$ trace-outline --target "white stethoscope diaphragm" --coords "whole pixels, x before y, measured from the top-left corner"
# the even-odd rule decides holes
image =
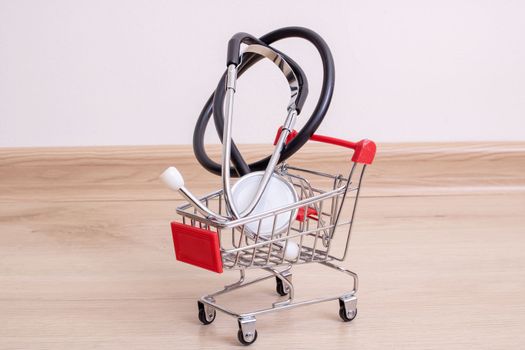
[[[253,210],[250,215],[251,216],[281,208],[289,205],[294,204],[298,201],[298,197],[293,185],[280,175],[273,173],[259,201]],[[286,230],[297,214],[297,209],[293,209],[261,220],[255,220],[244,225],[245,229],[251,234],[258,234],[264,237],[270,236],[273,230],[275,236]],[[232,199],[237,211],[242,212],[247,208],[254,197],[265,171],[257,171],[244,176],[235,183],[232,188]]]

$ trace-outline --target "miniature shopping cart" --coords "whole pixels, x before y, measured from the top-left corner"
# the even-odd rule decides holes
[[[210,294],[201,297],[198,302],[198,318],[205,325],[212,323],[218,310],[238,319],[238,340],[247,346],[257,339],[256,316],[271,312],[333,300],[339,300],[339,315],[346,323],[356,318],[358,278],[357,274],[334,263],[345,259],[348,254],[351,230],[365,167],[373,162],[376,146],[372,141],[366,140],[354,143],[323,136],[314,135],[311,139],[354,149],[348,176],[335,175],[313,170],[299,168],[283,163],[276,167],[275,172],[286,179],[295,189],[299,197],[294,204],[240,219],[219,223],[206,217],[189,204],[181,205],[176,212],[182,216],[182,222],[171,222],[176,256],[178,260],[220,273],[224,270],[240,270],[240,277],[238,281]],[[343,273],[352,279],[352,288],[342,295],[324,297],[308,300],[296,300],[291,270],[294,264],[316,263]],[[287,299],[276,301],[267,308],[241,313],[222,306],[215,300],[217,296],[275,277],[277,293]],[[271,231],[268,235],[259,235],[253,228],[262,226],[263,221],[275,221],[279,215],[286,215],[290,223],[284,232]],[[226,207],[223,189],[200,198],[201,203],[223,215]],[[250,280],[245,279],[247,269],[261,269],[267,272],[266,276]],[[294,243],[299,249],[292,259],[287,258],[287,246]],[[343,248],[333,253],[335,240]]]
[[[339,315],[345,321],[352,321],[356,316],[358,279],[356,273],[334,264],[347,256],[354,215],[365,169],[374,159],[376,147],[372,141],[364,140],[355,143],[314,134],[327,111],[332,96],[335,76],[331,54],[326,44],[317,34],[305,28],[289,27],[274,32],[264,39],[271,42],[284,37],[302,37],[314,43],[320,54],[323,64],[323,84],[317,106],[301,130],[297,133],[293,128],[307,97],[308,89],[306,77],[297,63],[263,41],[245,33],[234,34],[228,45],[227,70],[199,117],[194,134],[194,150],[199,163],[212,173],[221,175],[223,188],[200,198],[194,195],[186,188],[181,174],[172,166],[160,176],[169,187],[178,192],[189,202],[176,209],[182,220],[171,223],[175,252],[178,260],[219,273],[225,270],[240,270],[240,279],[216,292],[201,297],[198,302],[198,318],[205,325],[212,323],[218,310],[238,319],[238,340],[245,345],[252,344],[257,339],[256,316],[271,312],[333,300],[339,300]],[[232,123],[233,105],[237,77],[261,58],[267,58],[276,65],[285,77],[290,89],[290,100],[287,106],[287,117],[278,131],[272,155],[258,162],[247,164],[232,141]],[[291,269],[295,264],[317,263],[344,273],[351,278],[352,287],[344,294],[307,300],[296,300]],[[290,166],[286,161],[309,140],[340,146],[353,150],[348,175],[335,174]],[[276,282],[276,290],[281,298],[267,307],[249,312],[234,311],[215,301],[218,296],[273,278]],[[205,129],[212,113],[222,142],[222,164],[217,164],[207,156],[203,143]],[[262,277],[246,280],[246,271],[250,269],[260,269],[267,273]],[[231,172],[241,177],[231,186]],[[240,43],[249,44],[241,55]]]

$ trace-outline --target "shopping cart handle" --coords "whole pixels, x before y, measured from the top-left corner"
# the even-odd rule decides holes
[[[334,145],[352,149],[355,151],[352,157],[352,161],[358,163],[367,164],[371,164],[375,158],[376,150],[376,145],[373,141],[366,139],[356,142],[352,142],[328,136],[313,134],[310,138],[310,140]],[[292,130],[289,135],[286,141],[287,145],[297,134],[297,130]],[[282,130],[280,126],[277,133],[274,143],[276,143],[281,133]]]

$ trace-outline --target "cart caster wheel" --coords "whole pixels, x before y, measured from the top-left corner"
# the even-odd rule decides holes
[[[242,317],[238,319],[239,329],[237,335],[239,342],[243,345],[250,345],[255,342],[257,338],[256,321],[255,317],[251,316],[245,316],[247,317]]]
[[[357,315],[357,309],[349,311],[346,310],[346,308],[340,306],[339,315],[344,322],[349,322],[353,320]]]
[[[284,285],[284,284],[280,278],[276,277],[276,291],[280,296],[284,296],[288,295],[289,289],[288,291],[288,287]]]
[[[215,319],[216,315],[216,311],[214,308],[210,307],[199,301],[198,302],[198,317],[200,321],[203,325],[207,325],[212,323]]]
[[[247,346],[252,344],[256,341],[257,337],[258,334],[256,330],[254,331],[253,335],[245,335],[241,329],[239,329],[237,334],[239,342],[243,345]]]
[[[339,304],[340,306],[339,311],[339,315],[344,322],[349,322],[353,320],[357,315],[357,311],[356,304],[357,298],[353,297],[349,300],[345,300],[339,299]]]

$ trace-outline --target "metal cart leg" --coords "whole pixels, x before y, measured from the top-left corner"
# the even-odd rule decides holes
[[[343,273],[353,279],[352,290],[342,295],[304,300],[294,301],[294,287],[292,281],[291,265],[282,270],[278,270],[268,267],[262,268],[270,274],[251,280],[246,280],[245,270],[240,270],[240,277],[237,282],[227,285],[223,289],[208,295],[204,296],[198,301],[199,311],[199,318],[203,324],[210,324],[215,318],[216,310],[223,312],[237,319],[239,327],[237,336],[240,343],[244,345],[249,345],[255,342],[257,338],[256,323],[256,316],[267,313],[334,300],[339,302],[339,316],[346,322],[352,321],[357,316],[357,299],[356,294],[358,286],[358,278],[356,273],[327,261],[320,262],[320,264]],[[282,296],[289,296],[284,300],[280,300],[271,304],[271,307],[252,311],[245,313],[238,313],[216,303],[215,297],[271,278],[275,278],[277,284],[276,288],[278,293]]]
[[[340,266],[334,264],[330,262],[321,262],[322,266],[323,265],[344,273],[352,277],[353,279],[353,288],[351,292],[345,294],[339,298],[339,315],[343,321],[348,322],[352,321],[357,315],[357,297],[356,295],[358,287],[358,278],[357,274],[351,271]]]

